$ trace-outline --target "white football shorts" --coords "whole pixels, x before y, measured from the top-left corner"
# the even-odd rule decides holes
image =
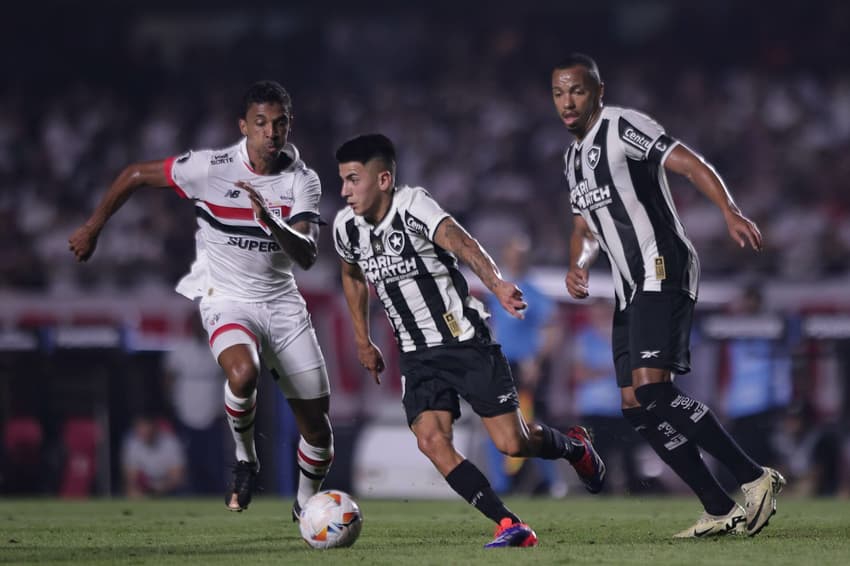
[[[280,388],[288,399],[313,399],[329,395],[330,387],[323,356],[305,304],[300,296],[287,296],[270,303],[248,303],[217,298],[213,299],[203,298],[200,302],[200,311],[204,327],[208,333],[210,346],[216,360],[225,349],[236,344],[245,344],[256,348],[273,377],[277,380]]]

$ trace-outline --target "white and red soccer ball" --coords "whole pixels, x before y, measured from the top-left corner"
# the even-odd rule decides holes
[[[363,517],[359,507],[352,497],[347,493],[336,490],[325,490],[314,495],[303,506],[300,517],[299,526],[302,537],[312,548],[323,549],[352,546],[357,539],[362,527]]]

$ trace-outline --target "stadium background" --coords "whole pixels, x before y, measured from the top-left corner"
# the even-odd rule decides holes
[[[693,373],[681,383],[716,405],[724,386],[724,339],[746,332],[776,340],[791,363],[791,398],[778,415],[806,404],[811,428],[837,436],[833,455],[846,494],[850,384],[850,199],[846,180],[850,175],[850,75],[846,45],[850,24],[850,8],[842,2],[638,2],[451,3],[440,0],[425,5],[388,3],[246,3],[236,8],[220,2],[52,2],[15,6],[0,24],[4,79],[0,88],[0,391],[4,493],[120,494],[120,445],[135,413],[154,410],[173,418],[163,378],[162,353],[188,332],[194,307],[171,290],[193,257],[194,212],[169,191],[140,191],[111,222],[91,263],[79,267],[67,250],[67,236],[82,222],[113,176],[128,162],[170,156],[188,148],[219,147],[235,140],[239,95],[256,78],[274,78],[293,94],[296,119],[291,139],[324,182],[323,216],[330,220],[340,203],[333,149],[352,134],[378,130],[394,138],[400,150],[400,181],[423,185],[494,252],[509,234],[520,231],[532,237],[534,273],[541,285],[559,301],[565,346],[554,366],[550,395],[555,424],[571,421],[575,412],[570,394],[571,338],[585,317],[562,289],[570,216],[560,157],[570,138],[553,112],[547,81],[551,64],[577,49],[597,57],[606,83],[606,102],[645,110],[716,165],[747,213],[761,225],[767,246],[758,256],[736,250],[729,242],[720,216],[694,188],[672,181],[684,223],[701,256],[703,279]],[[330,483],[362,495],[445,495],[404,427],[396,362],[387,325],[376,315],[375,333],[390,361],[385,385],[378,389],[356,364],[332,246],[324,230],[318,266],[295,275],[310,305],[333,383],[332,415],[337,436],[337,462]],[[267,379],[261,386],[259,440],[266,492],[292,492],[294,430],[276,389]],[[747,321],[714,318],[751,285],[761,285],[768,309],[766,316]],[[481,434],[472,421],[463,421],[458,440],[475,455]],[[606,296],[606,265],[596,266],[594,294]],[[68,476],[81,471],[86,482],[68,492]],[[75,433],[91,440],[78,451]]]

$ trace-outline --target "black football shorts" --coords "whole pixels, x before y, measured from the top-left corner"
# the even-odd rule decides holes
[[[461,416],[459,396],[466,400],[478,416],[491,417],[515,411],[518,406],[517,393],[509,365],[499,345],[494,343],[489,344],[472,343],[438,347],[401,354],[403,404],[409,426],[422,411],[433,410],[450,411],[455,420]]]
[[[690,334],[695,302],[688,294],[677,291],[652,292],[648,291],[638,291],[633,300],[624,311],[615,310],[612,337],[614,358],[618,387],[632,386],[632,370],[643,367],[667,369],[676,374],[687,374],[690,370]]]

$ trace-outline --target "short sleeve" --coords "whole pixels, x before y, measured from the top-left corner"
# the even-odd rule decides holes
[[[207,183],[210,162],[208,149],[201,151],[189,151],[181,155],[165,160],[165,174],[171,186],[184,198],[202,200],[206,198]]]
[[[411,189],[413,193],[408,207],[405,213],[404,221],[407,227],[415,231],[419,231],[430,240],[433,241],[436,230],[442,220],[450,216],[433,198],[425,189],[418,187]]]
[[[292,223],[303,220],[322,223],[320,219],[319,205],[322,191],[319,176],[311,169],[307,169],[299,176],[295,187],[294,196],[294,200],[290,214],[289,223]]]
[[[353,222],[353,219],[346,220],[345,210],[341,210],[336,216],[333,227],[333,237],[335,250],[342,260],[351,264],[355,264],[357,259],[352,245],[350,239],[346,233],[346,227],[349,221]]]
[[[641,161],[645,160],[661,164],[677,142],[665,133],[664,128],[657,122],[645,114],[632,110],[625,110],[618,120],[618,134],[626,155],[629,159]]]

